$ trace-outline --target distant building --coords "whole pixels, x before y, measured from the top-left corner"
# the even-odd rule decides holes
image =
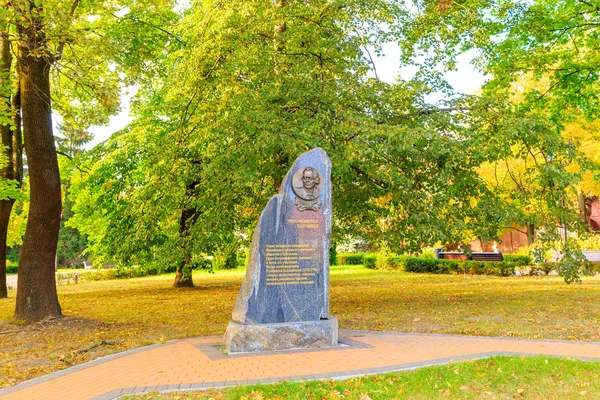
[[[585,214],[585,218],[590,227],[594,231],[600,231],[600,202],[598,197],[594,196],[586,201]]]

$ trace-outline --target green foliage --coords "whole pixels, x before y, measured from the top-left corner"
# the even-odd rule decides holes
[[[450,5],[442,10],[437,3],[414,1],[415,9],[393,1],[352,0],[341,5],[325,1],[293,2],[278,5],[251,0],[243,3],[207,1],[190,3],[182,14],[169,12],[170,2],[161,2],[156,10],[133,6],[120,21],[108,19],[107,35],[114,41],[119,69],[139,78],[140,88],[133,110],[135,122],[87,155],[82,167],[89,172],[76,176],[73,191],[75,217],[68,224],[88,236],[90,254],[129,266],[187,264],[194,254],[215,255],[215,267],[235,265],[218,253],[236,237],[248,237],[265,203],[277,190],[293,159],[310,148],[322,147],[332,158],[336,238],[359,234],[369,243],[416,252],[424,245],[465,241],[473,237],[493,238],[512,223],[536,225],[545,241],[555,240],[556,224],[566,225],[571,232],[582,229],[569,198],[586,165],[577,146],[560,136],[564,123],[548,110],[548,98],[536,102],[515,98],[493,62],[503,62],[495,51],[502,48],[501,32],[520,35],[505,12],[521,15],[522,8],[510,1],[502,12],[484,3],[472,2],[472,20],[463,16],[461,7]],[[460,51],[472,47],[484,49],[482,66],[496,73],[492,82],[481,96],[459,96],[439,77],[440,63],[451,70]],[[405,65],[422,58],[423,67],[413,79],[386,83],[369,76],[374,72],[365,47],[379,53],[384,42],[401,41]],[[510,165],[517,164],[496,175],[493,185],[480,174],[484,166]],[[443,92],[446,98],[434,107],[425,100],[433,92]],[[170,26],[170,31],[132,29],[137,21],[144,21],[147,27]]]
[[[160,271],[156,268],[152,267],[125,267],[127,268],[105,269],[101,269],[82,272],[78,271],[72,272],[63,272],[56,274],[57,284],[62,285],[75,284],[94,281],[99,281],[119,279],[128,279],[141,277],[158,275]]]
[[[358,265],[363,264],[365,253],[350,253],[348,254],[340,254],[338,255],[339,265]]]
[[[213,259],[213,267],[218,270],[221,269],[234,269],[238,267],[237,255],[235,251],[227,251],[223,250],[216,253]]]
[[[339,254],[338,257],[339,265],[363,265],[367,268],[372,269],[400,269],[404,267],[404,261],[409,257],[383,253],[348,253],[344,254]]]
[[[20,184],[17,180],[0,177],[0,200],[18,199],[22,198],[20,191]],[[4,169],[8,164],[9,160],[4,147],[0,143],[0,170]],[[0,118],[0,123],[2,122]],[[0,82],[2,81],[0,78]]]
[[[20,249],[16,248],[17,247],[7,248],[7,260],[11,263],[18,264],[20,256]]]
[[[376,256],[376,260],[375,267],[380,270],[390,270],[401,269],[405,268],[405,262],[411,257],[403,255],[396,255],[384,253],[378,253]]]
[[[13,248],[22,245],[28,217],[29,213],[29,179],[26,177],[21,187],[21,193],[13,205],[10,218],[7,235],[7,247]]]
[[[510,262],[514,263],[515,267],[531,266],[534,265],[532,257],[524,255],[508,254],[503,254],[504,261]]]
[[[329,251],[329,262],[331,266],[333,266],[338,265],[337,256],[337,243],[334,241],[333,240],[330,248]]]
[[[374,269],[376,268],[377,260],[377,256],[375,255],[365,255],[364,257],[363,255],[362,263],[366,268],[370,269]]]
[[[59,266],[69,268],[81,268],[82,263],[86,258],[84,254],[87,242],[85,236],[81,235],[78,230],[67,227],[62,227],[59,234],[59,239],[57,251],[57,260]]]
[[[192,260],[192,265],[194,270],[199,270],[206,269],[212,271],[213,267],[213,262],[210,260],[204,257],[197,257]],[[240,260],[239,257],[238,260]]]
[[[515,262],[507,261],[497,262],[463,261],[436,259],[414,258],[409,258],[404,261],[406,271],[420,273],[445,274],[458,274],[485,275],[507,276],[514,275],[515,271]]]
[[[529,275],[548,275],[552,270],[556,270],[557,266],[557,264],[553,262],[542,262],[544,263],[536,264],[532,265],[528,267],[529,269]]]
[[[454,70],[458,55],[468,50],[475,50],[474,65],[490,78],[477,97],[466,102],[474,107],[493,107],[498,113],[481,126],[480,135],[474,141],[488,141],[487,163],[482,166],[490,188],[494,190],[498,204],[498,215],[507,226],[536,226],[538,240],[545,249],[557,244],[555,248],[566,254],[572,251],[571,239],[560,237],[557,227],[582,234],[585,228],[579,216],[577,193],[583,174],[596,171],[599,166],[586,156],[582,146],[586,141],[576,137],[566,137],[565,128],[570,121],[586,119],[591,120],[599,118],[598,93],[600,72],[596,40],[600,15],[598,7],[588,2],[535,0],[527,2],[510,0],[500,3],[473,0],[450,4],[417,0],[415,18],[407,21],[409,34],[401,43],[403,60],[416,62],[425,70]],[[579,282],[580,265],[576,257],[565,257],[557,269],[567,282]],[[588,139],[598,135],[593,127],[583,136]]]
[[[234,234],[250,232],[268,198],[278,191],[281,180],[294,159],[309,148],[322,147],[332,158],[336,235],[343,237],[359,232],[369,243],[387,242],[391,248],[419,249],[422,245],[459,240],[474,233],[493,237],[500,227],[497,203],[475,169],[490,156],[488,141],[476,140],[490,115],[439,112],[424,99],[433,91],[445,89],[435,80],[417,78],[389,84],[368,76],[373,69],[364,49],[369,46],[379,51],[382,44],[391,40],[411,13],[395,2],[357,0],[334,5],[322,0],[315,2],[291,2],[282,7],[262,2],[194,2],[172,28],[168,51],[156,55],[161,69],[142,83],[133,111],[136,119],[130,126],[93,151],[82,166],[90,173],[79,176],[73,190],[75,216],[69,224],[87,235],[91,253],[98,257],[110,257],[126,265],[143,265],[168,255],[173,260],[187,260],[190,254],[217,254]],[[184,236],[178,227],[183,210],[191,210],[195,217],[187,222]],[[463,103],[453,99],[446,106],[459,106]]]
[[[239,266],[243,267],[247,266],[248,259],[249,249],[245,249],[247,250],[241,250],[237,251],[236,256],[237,265],[239,268]]]
[[[8,262],[7,261],[6,270],[6,274],[17,274],[18,272],[18,263]]]

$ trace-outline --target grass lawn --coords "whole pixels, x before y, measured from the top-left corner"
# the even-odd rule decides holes
[[[339,319],[341,329],[360,329],[398,331],[600,341],[600,277],[586,278],[582,285],[567,285],[558,277],[510,277],[422,275],[393,271],[368,270],[360,266],[332,267],[331,292],[331,313]],[[67,317],[24,327],[12,320],[15,292],[9,291],[9,299],[0,299],[0,387],[6,387],[28,379],[115,352],[177,338],[222,334],[230,319],[233,306],[244,271],[220,271],[213,275],[202,272],[194,274],[195,288],[172,289],[173,275],[122,280],[102,281],[59,286],[59,300]]]
[[[230,389],[160,394],[155,392],[147,395],[128,396],[124,399],[144,400],[149,399],[176,400],[189,399],[197,400],[238,399],[258,400],[277,399],[331,399],[366,400],[415,399],[419,398],[428,399],[510,399],[514,398],[545,399],[600,399],[600,373],[598,363],[538,357],[533,358],[495,357],[489,359],[438,366],[409,371],[353,378],[341,381],[328,380],[324,381],[297,382],[266,385],[242,386]]]

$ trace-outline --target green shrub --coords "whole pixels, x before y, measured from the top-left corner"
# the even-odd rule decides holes
[[[337,262],[337,245],[335,241],[333,241],[329,250],[329,259],[330,265],[335,266],[333,265],[338,265]]]
[[[404,269],[405,265],[405,261],[411,257],[403,255],[381,254],[381,253],[376,255],[376,260],[375,265],[376,269],[383,270],[387,270]]]
[[[339,265],[359,265],[363,264],[364,253],[348,253],[344,254],[340,254],[338,257],[339,259]]]
[[[539,267],[540,271],[541,271],[546,275],[547,275],[555,268],[555,264],[550,262],[543,262]]]
[[[83,281],[93,281],[108,280],[105,275],[105,271],[101,270],[98,270],[94,271],[84,272],[80,274],[80,279]],[[114,270],[109,270],[112,271]]]
[[[212,261],[206,258],[201,257],[195,260],[193,264],[193,269],[197,270],[200,269],[211,269],[212,267]]]
[[[487,275],[506,276],[511,276],[515,274],[515,268],[518,266],[512,261],[504,261],[500,262],[485,262],[486,273]]]
[[[589,275],[593,275],[597,273],[600,273],[600,263],[593,263],[585,260],[584,265],[584,270],[585,274]]]
[[[237,268],[237,252],[235,251],[222,250],[215,253],[213,260],[212,266],[216,269],[233,269]]]
[[[65,226],[62,221],[57,246],[57,259],[58,265],[62,268],[76,268],[81,266],[83,261],[85,261],[85,257],[83,253],[86,248],[87,244],[86,236],[81,234],[77,229]]]
[[[117,268],[115,271],[115,277],[118,279],[123,279],[132,278],[136,276],[135,273],[134,268],[123,267],[121,268]]]
[[[18,264],[10,263],[7,262],[6,269],[6,274],[17,274],[18,270]]]
[[[363,257],[363,264],[366,268],[371,269],[375,269],[376,267],[377,260],[377,256],[373,255],[367,255]]]
[[[532,276],[537,275],[548,275],[552,270],[556,268],[556,264],[552,262],[543,262],[543,263],[535,265],[530,265],[528,274]]]
[[[8,248],[6,257],[11,263],[18,264],[20,257],[20,248],[16,247],[12,247],[14,248]]]
[[[408,272],[443,274],[450,274],[452,273],[478,275],[486,275],[509,276],[514,274],[515,268],[514,262],[507,261],[497,262],[471,261],[448,260],[416,258],[409,258],[404,261],[405,269]]]
[[[164,266],[163,267],[162,272],[165,273],[172,273],[176,271],[177,269],[177,265],[174,263],[169,263],[168,265]],[[159,267],[157,266],[155,266],[151,268],[153,269],[157,269],[158,271]]]
[[[237,262],[237,266],[243,266],[243,267],[247,265],[248,257],[249,250],[238,250],[237,253],[237,259],[236,257]]]
[[[513,262],[515,267],[518,267],[529,266],[533,265],[533,261],[532,257],[526,255],[508,254],[504,254],[503,257],[505,262]]]
[[[375,269],[382,270],[387,270],[391,269],[390,266],[390,256],[386,254],[378,253],[375,257]],[[366,260],[364,264],[366,267]]]
[[[398,255],[390,257],[390,265],[392,269],[405,269],[405,261],[412,257],[405,255],[401,255],[399,256]]]

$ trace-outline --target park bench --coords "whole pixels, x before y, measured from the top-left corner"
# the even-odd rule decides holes
[[[436,254],[436,258],[441,259],[464,260],[469,261],[469,260],[476,261],[493,261],[495,262],[504,260],[502,253],[498,252],[473,252],[469,257],[467,254],[460,252],[447,252],[439,251],[434,254]]]
[[[502,253],[498,252],[473,252],[471,255],[470,259],[476,261],[492,261],[496,262],[503,261],[504,259]]]
[[[468,260],[468,256],[465,254],[461,252],[439,252],[437,253],[436,254],[437,258],[441,259],[462,260]]]
[[[594,263],[600,263],[600,250],[583,250],[582,252],[583,254],[589,262]]]
[[[593,263],[600,263],[600,250],[583,250],[582,252],[587,261]],[[554,251],[554,252],[551,258],[544,261],[549,262],[555,263],[558,262],[562,259],[562,254],[558,251]]]
[[[88,270],[92,269],[92,264],[91,262],[83,261],[84,269]],[[103,265],[103,269],[113,269],[117,267],[113,264],[111,263],[107,263]]]

